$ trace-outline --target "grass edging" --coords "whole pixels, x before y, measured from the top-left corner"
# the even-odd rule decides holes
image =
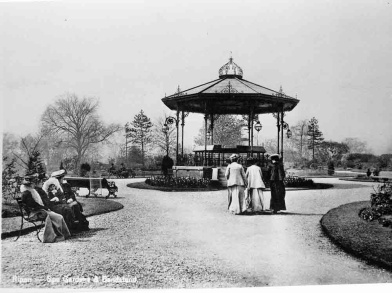
[[[370,222],[365,221],[358,216],[360,209],[370,206],[370,201],[360,201],[342,205],[329,211],[321,218],[320,223],[323,231],[333,242],[347,252],[370,263],[386,269],[392,272],[392,228],[384,227],[376,221]]]
[[[131,188],[142,189],[156,190],[170,192],[193,192],[210,191],[214,191],[225,190],[228,188],[225,186],[221,187],[205,188],[196,188],[192,189],[188,188],[181,188],[163,187],[153,186],[149,185],[143,181],[144,182],[135,182],[127,184],[127,187]],[[319,189],[323,189],[332,188],[333,186],[332,184],[324,183],[315,183],[315,187],[313,188],[301,187],[296,188],[294,187],[290,187],[286,188],[287,191],[294,190],[302,190]],[[270,190],[268,187],[266,190]]]
[[[155,190],[171,192],[178,192],[180,191],[185,192],[183,191],[190,192],[213,191],[224,190],[228,188],[224,187],[218,187],[218,186],[210,188],[177,188],[167,187],[151,186],[143,181],[141,182],[135,182],[127,184],[127,187],[131,188],[144,189]]]

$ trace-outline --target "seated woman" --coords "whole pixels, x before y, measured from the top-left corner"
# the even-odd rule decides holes
[[[61,241],[63,241],[71,236],[71,235],[62,215],[56,213],[50,210],[49,207],[45,206],[42,199],[36,190],[34,189],[35,185],[35,176],[31,175],[27,175],[22,183],[21,188],[22,196],[21,194],[22,201],[30,210],[30,217],[36,215],[41,215],[46,216],[43,239],[43,243],[51,243]]]
[[[67,182],[63,182],[64,175],[66,174],[66,170],[60,170],[52,173],[50,178],[44,183],[43,188],[48,194],[49,198],[54,201],[57,201],[63,204],[67,204],[71,209],[74,217],[78,222],[77,230],[89,230],[89,223],[84,215],[82,214],[83,210],[82,205],[77,201],[74,193],[71,187]],[[55,189],[52,189],[52,196],[49,192],[49,186],[54,185],[56,188],[56,196],[54,196],[53,191]]]
[[[68,228],[71,230],[76,230],[77,228],[77,220],[74,215],[71,208],[67,205],[69,204],[64,203],[59,200],[54,199],[53,192],[51,193],[47,193],[42,189],[44,177],[41,178],[38,178],[35,188],[36,192],[37,191],[41,198],[44,204],[44,206],[46,206],[50,209],[56,213],[60,214],[63,216]],[[52,184],[52,190],[56,188],[54,184]],[[51,190],[49,187],[49,191]]]

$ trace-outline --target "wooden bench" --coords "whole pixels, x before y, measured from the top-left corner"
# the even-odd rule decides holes
[[[109,181],[105,178],[98,178],[78,177],[67,177],[63,178],[67,181],[72,188],[77,188],[75,189],[83,188],[87,188],[89,192],[86,196],[87,199],[90,195],[91,191],[92,188],[94,192],[95,191],[99,188],[105,188],[107,189],[109,193],[106,197],[107,199],[111,194],[115,197],[118,197],[115,193],[119,190],[118,189],[114,182],[110,181]],[[93,194],[96,196],[97,198],[97,194]]]
[[[27,207],[25,203],[23,203],[21,198],[16,198],[20,211],[21,215],[21,224],[18,237],[14,240],[16,241],[18,240],[21,235],[21,234],[23,227],[25,221],[33,224],[37,230],[36,235],[39,241],[42,242],[42,241],[39,236],[40,230],[44,227],[44,223],[46,218],[46,213],[45,215],[41,213],[37,213],[31,216],[30,217],[31,212],[29,208]]]

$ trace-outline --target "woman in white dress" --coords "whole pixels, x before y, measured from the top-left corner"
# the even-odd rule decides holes
[[[236,214],[240,214],[246,211],[247,207],[245,199],[245,195],[244,191],[246,184],[246,179],[244,170],[242,166],[236,162],[239,158],[237,154],[233,154],[230,158],[232,163],[229,165],[227,167],[225,175],[227,179],[228,191],[228,199],[229,203],[228,209],[231,213]]]
[[[249,208],[254,212],[262,212],[265,208],[263,190],[265,187],[263,180],[262,172],[260,167],[256,165],[257,161],[253,158],[248,161],[253,165],[247,168],[246,174],[248,189],[247,195],[246,196],[250,202]]]

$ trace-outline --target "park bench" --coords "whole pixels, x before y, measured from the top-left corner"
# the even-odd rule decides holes
[[[77,177],[65,177],[64,179],[66,180],[73,189],[86,188],[88,189],[88,193],[86,196],[87,199],[89,197],[91,193],[91,188],[95,196],[96,198],[97,196],[96,192],[95,194],[94,192],[99,188],[105,188],[107,189],[109,193],[106,197],[107,198],[111,195],[112,195],[117,198],[116,192],[119,190],[113,181],[109,181],[105,178],[99,178]]]
[[[34,225],[37,230],[36,235],[39,241],[42,242],[42,241],[39,236],[40,230],[41,232],[42,227],[44,227],[44,223],[46,218],[46,214],[39,213],[32,215],[30,215],[31,213],[30,209],[27,207],[25,203],[23,203],[21,198],[16,198],[17,203],[19,207],[21,216],[21,224],[18,237],[14,240],[17,241],[21,235],[24,223],[24,222],[28,222]]]
[[[377,182],[381,182],[380,181],[385,183],[388,182],[392,182],[392,177],[388,176],[371,176],[372,179]]]

